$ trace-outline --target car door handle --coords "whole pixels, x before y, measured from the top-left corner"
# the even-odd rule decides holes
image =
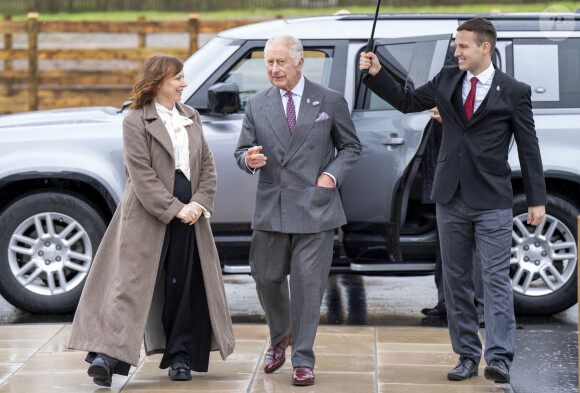
[[[405,138],[399,137],[387,137],[389,138],[384,138],[382,142],[383,145],[403,145],[405,140]]]

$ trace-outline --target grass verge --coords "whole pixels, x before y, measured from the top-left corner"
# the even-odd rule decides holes
[[[503,13],[514,12],[543,12],[554,6],[564,7],[572,12],[580,7],[580,2],[561,2],[559,3],[512,4],[467,4],[448,6],[398,7],[381,6],[381,13],[486,13],[499,11]],[[257,9],[233,10],[225,10],[217,12],[202,12],[198,14],[201,19],[243,19],[247,18],[266,19],[271,19],[281,15],[286,18],[322,15],[331,15],[341,8],[308,8],[274,9],[255,8]],[[163,19],[176,20],[188,18],[189,13],[183,12],[164,12],[148,11],[144,12],[130,11],[113,11],[109,12],[40,14],[39,20],[99,21],[104,20],[135,20],[137,16],[142,15],[151,20],[159,20]],[[374,14],[376,7],[346,7],[352,13],[365,13]],[[13,20],[25,20],[27,15],[13,15]],[[195,9],[190,11],[195,14]]]

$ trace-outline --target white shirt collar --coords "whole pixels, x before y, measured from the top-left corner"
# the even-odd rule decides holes
[[[304,90],[305,84],[305,80],[304,75],[301,75],[300,79],[296,85],[291,91],[293,94],[299,97],[302,97]],[[287,92],[283,89],[279,89],[281,96],[284,96]]]
[[[489,67],[478,75],[476,77],[480,83],[485,85],[495,73],[495,69],[491,61]],[[466,78],[467,80],[471,80],[471,79],[474,75],[469,71],[467,71]]]

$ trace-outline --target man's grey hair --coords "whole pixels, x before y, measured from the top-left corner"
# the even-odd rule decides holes
[[[295,65],[299,65],[298,64],[303,56],[303,47],[301,41],[295,37],[291,35],[287,34],[279,34],[281,35],[276,35],[270,38],[267,42],[264,49],[265,59],[267,59],[267,54],[269,47],[275,44],[283,44],[289,46],[289,54]]]

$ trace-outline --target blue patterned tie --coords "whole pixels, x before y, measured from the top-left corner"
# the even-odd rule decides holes
[[[289,98],[288,99],[288,100],[286,108],[286,115],[288,124],[290,129],[290,133],[293,134],[296,123],[296,118],[295,107],[294,102],[292,96],[293,92],[288,92],[284,95]]]

